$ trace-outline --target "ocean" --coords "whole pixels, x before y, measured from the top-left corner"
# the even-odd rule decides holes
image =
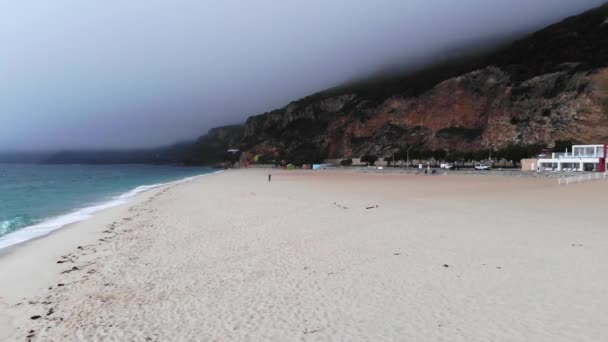
[[[194,176],[212,173],[218,171],[210,168],[191,168],[167,166],[127,165],[34,165],[0,164],[0,249],[8,247],[49,233],[66,225],[86,219],[98,211],[124,203],[130,198],[139,193],[170,182],[186,179]]]

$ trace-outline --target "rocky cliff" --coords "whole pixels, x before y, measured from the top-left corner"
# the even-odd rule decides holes
[[[496,149],[512,144],[538,144],[550,146],[558,139],[569,139],[585,143],[608,142],[608,4],[581,15],[567,19],[489,54],[429,67],[413,74],[359,82],[328,90],[294,102],[284,108],[248,118],[243,126],[217,129],[199,140],[199,151],[237,147],[251,152],[276,156],[302,156],[309,159],[356,157],[367,154],[388,155],[405,146],[416,146],[420,148],[471,151],[491,148]]]

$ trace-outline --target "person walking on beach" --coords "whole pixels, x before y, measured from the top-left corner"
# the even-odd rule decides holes
[[[273,175],[269,174],[268,175],[268,182],[272,181],[271,180],[271,176]]]

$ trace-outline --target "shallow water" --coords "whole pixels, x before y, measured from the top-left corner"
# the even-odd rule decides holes
[[[188,168],[168,166],[128,165],[105,165],[101,166],[83,165],[29,165],[0,164],[0,248],[7,247],[48,233],[65,225],[85,219],[93,213],[102,209],[123,203],[131,196],[162,184],[194,176],[211,173],[216,170],[208,168]]]

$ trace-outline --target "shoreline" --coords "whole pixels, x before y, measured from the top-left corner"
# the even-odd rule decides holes
[[[219,170],[204,174],[186,177],[185,178],[163,183],[141,185],[117,195],[105,201],[94,203],[86,207],[74,209],[63,214],[43,219],[39,222],[32,225],[26,226],[0,237],[0,258],[9,253],[11,250],[31,241],[43,238],[54,232],[86,220],[98,213],[115,207],[127,204],[132,199],[139,195],[161,187],[188,181],[202,176],[214,174],[223,171]],[[35,231],[43,227],[42,231],[37,232]],[[16,238],[19,241],[13,242]],[[21,235],[28,235],[23,237]]]
[[[84,208],[68,214],[59,216],[58,218],[71,215],[84,209],[88,209],[94,207],[105,206],[104,207],[89,214],[88,216],[76,221],[60,226],[45,233],[9,246],[0,248],[0,263],[7,262],[6,259],[13,257],[17,254],[28,254],[22,250],[33,249],[30,245],[35,244],[39,244],[50,245],[50,242],[45,242],[45,240],[54,240],[53,235],[66,235],[70,232],[75,233],[79,233],[74,238],[74,242],[79,239],[84,245],[83,235],[87,235],[99,233],[104,229],[96,224],[89,224],[89,221],[95,221],[100,218],[120,216],[124,216],[126,210],[131,207],[147,200],[151,197],[167,188],[192,181],[200,177],[210,176],[223,172],[221,169],[210,173],[193,176],[165,183],[139,186],[122,194],[117,196],[110,201],[94,205],[90,207]],[[71,240],[68,236],[63,237],[60,239],[55,239],[62,243],[54,249],[58,250],[62,248],[67,248],[66,240]],[[81,227],[85,227],[84,231],[80,232],[75,231]],[[143,190],[135,191],[140,188],[144,188]],[[53,220],[57,218],[52,218],[48,220]]]
[[[81,340],[279,340],[456,340],[460,341],[511,340],[568,341],[574,336],[594,341],[608,333],[601,308],[608,304],[608,277],[597,272],[608,253],[601,200],[608,188],[606,183],[589,183],[560,188],[553,180],[518,177],[418,177],[414,175],[324,171],[245,170],[229,171],[147,191],[126,204],[100,212],[93,217],[28,244],[0,260],[0,341],[18,340],[30,334],[30,341]],[[579,201],[576,216],[569,215],[573,197]],[[586,218],[585,225],[578,224],[580,215]],[[274,176],[267,182],[268,171]]]
[[[121,197],[121,202],[94,212],[84,219],[61,226],[43,235],[0,249],[0,272],[3,276],[0,285],[0,341],[11,341],[19,329],[15,324],[22,325],[28,323],[27,316],[19,317],[23,314],[21,307],[26,298],[34,298],[39,296],[46,290],[49,285],[55,284],[60,277],[63,265],[55,262],[75,248],[93,243],[103,236],[104,227],[110,223],[129,216],[130,209],[147,201],[169,188],[190,182],[202,177],[220,174],[223,170],[208,173],[189,177],[161,184],[139,186],[116,197]],[[128,197],[122,197],[142,187],[149,187]]]
[[[43,235],[0,250],[0,271],[4,275],[0,287],[0,331],[7,335],[0,334],[0,341],[10,341],[17,338],[16,334],[20,326],[27,324],[28,313],[24,314],[21,309],[27,298],[35,298],[41,296],[48,287],[58,283],[63,268],[56,263],[64,255],[78,246],[87,245],[98,239],[96,237],[102,235],[102,231],[105,224],[114,218],[124,217],[129,207],[148,199],[162,189],[157,188],[137,194],[127,202],[95,213],[87,219],[69,224]],[[5,312],[1,306],[8,308]]]
[[[45,233],[19,242],[14,244],[9,245],[0,248],[0,259],[6,255],[13,253],[20,248],[25,246],[29,243],[46,238],[63,230],[72,228],[73,226],[86,221],[105,211],[129,205],[131,201],[137,200],[138,197],[143,196],[152,191],[156,190],[165,186],[169,186],[172,182],[164,184],[161,184],[137,193],[132,196],[125,198],[123,202],[115,203],[116,199],[81,209],[62,215],[41,221],[40,224],[58,219],[78,213],[83,210],[99,206],[103,206],[105,207],[91,213],[87,216],[73,222],[67,223],[52,229]],[[37,226],[38,224],[21,228],[24,229]],[[111,203],[113,205],[104,206]]]

